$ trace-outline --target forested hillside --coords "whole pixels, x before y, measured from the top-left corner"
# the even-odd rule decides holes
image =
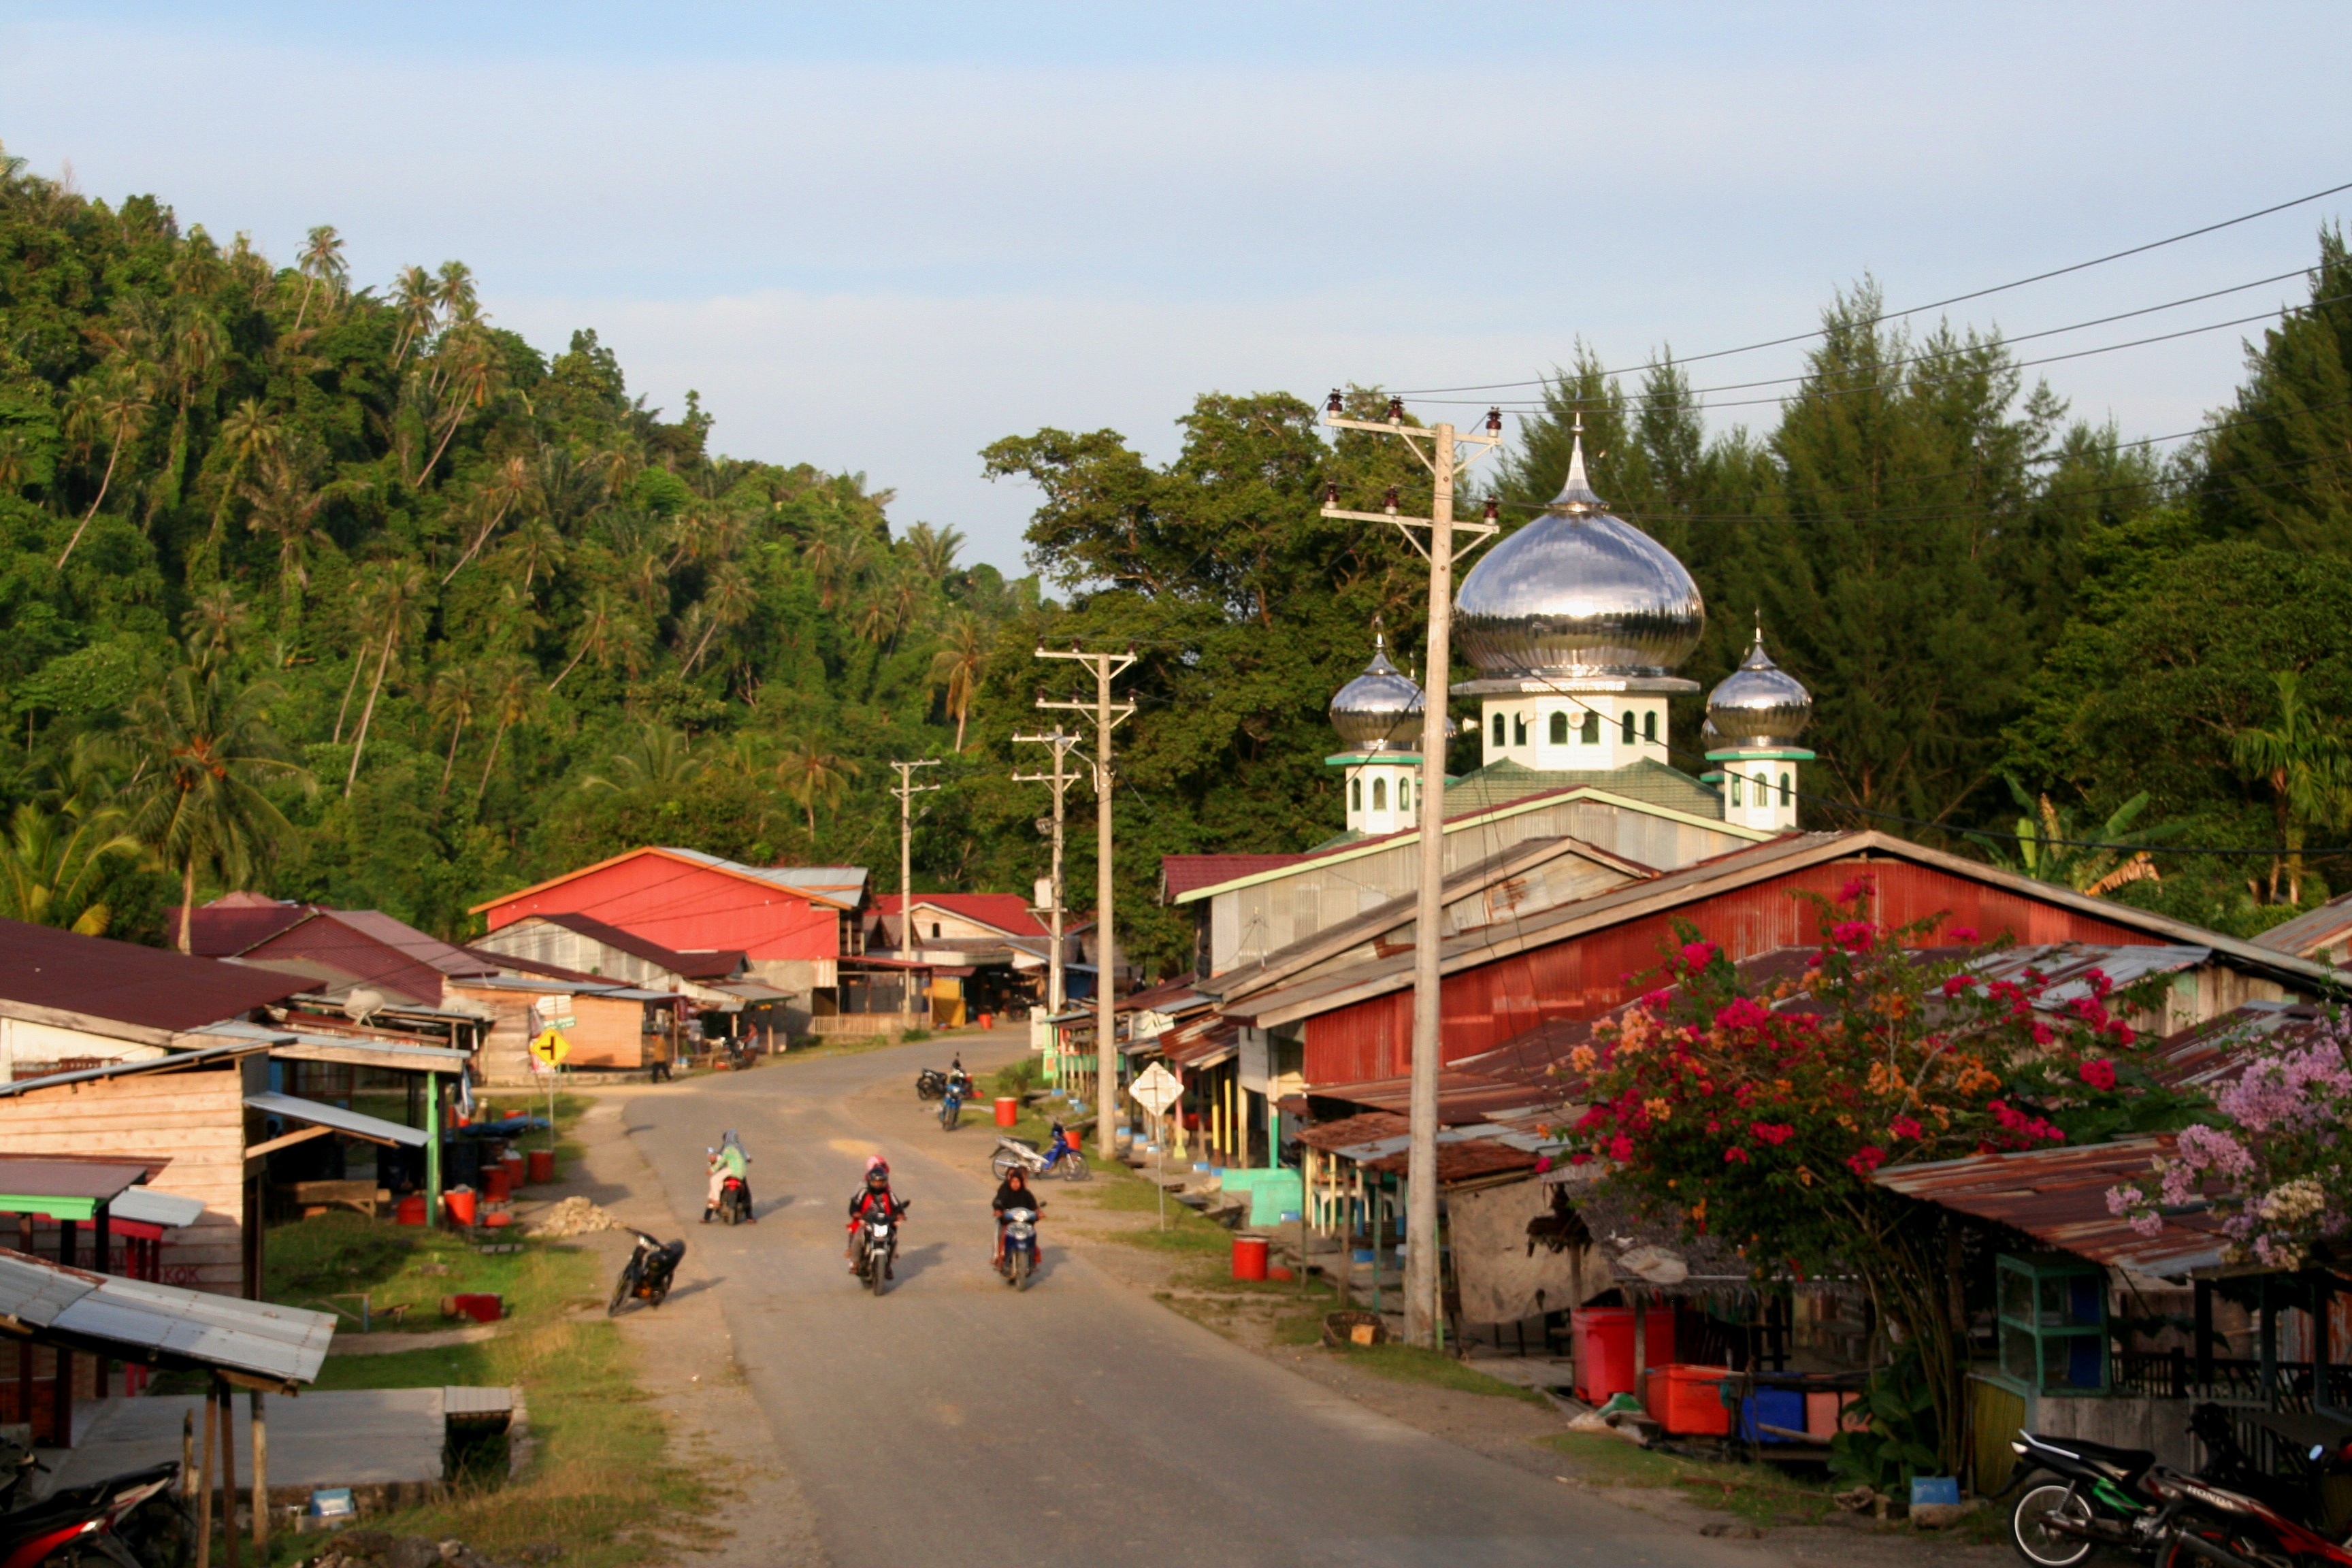
[[[283,266],[138,196],[110,206],[0,163],[0,706],[9,725],[0,911],[162,942],[168,904],[236,886],[391,912],[443,934],[464,934],[467,906],[498,890],[648,839],[752,858],[891,865],[890,757],[943,756],[915,844],[927,885],[1022,889],[1044,869],[1045,789],[1006,776],[1040,764],[1038,690],[1076,691],[1075,669],[1033,658],[1038,642],[1136,647],[1119,747],[1122,919],[1149,967],[1181,967],[1184,923],[1155,903],[1160,853],[1302,848],[1340,826],[1323,705],[1367,656],[1376,621],[1412,663],[1424,612],[1422,564],[1392,532],[1319,518],[1325,486],[1368,508],[1392,484],[1421,510],[1427,478],[1394,443],[1324,437],[1314,404],[1283,394],[1202,395],[1171,463],[1150,464],[1118,432],[1047,429],[999,441],[975,460],[997,480],[1036,488],[1027,580],[961,564],[954,528],[897,523],[866,479],[716,454],[713,411],[648,409],[590,329],[551,355],[495,325],[461,263],[353,280],[327,227]],[[2352,595],[2344,584],[2352,381],[2352,265],[2326,235],[2314,300],[2255,348],[2237,405],[2186,447],[2075,423],[1993,335],[1890,328],[1867,288],[1833,302],[1804,381],[1748,427],[1706,414],[1709,395],[1664,362],[1631,388],[1584,362],[1562,373],[1492,479],[1514,525],[1557,490],[1579,414],[1601,493],[1689,563],[1712,609],[1707,641],[1685,674],[1709,685],[1731,667],[1759,612],[1777,657],[1817,694],[1811,824],[1875,824],[2090,887],[2117,870],[2117,857],[1964,837],[1967,829],[2033,830],[2194,845],[2336,847],[2352,836]],[[2235,930],[2256,930],[2352,881],[2352,863],[2321,855],[2301,860],[2172,856],[2112,892]],[[1698,772],[1696,702],[1676,716],[1681,764]],[[1091,837],[1073,834],[1072,888],[1092,887]]]

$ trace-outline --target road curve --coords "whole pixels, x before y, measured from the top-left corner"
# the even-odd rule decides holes
[[[1496,1462],[1387,1418],[1224,1341],[1055,1246],[1048,1209],[1046,1269],[1025,1296],[1009,1291],[992,1270],[986,1114],[947,1135],[918,1106],[910,1085],[919,1067],[946,1064],[951,1047],[937,1041],[716,1076],[630,1100],[624,1114],[722,1304],[745,1374],[809,1500],[837,1568],[1017,1564],[1075,1553],[1180,1568],[1288,1564],[1361,1568],[1552,1568],[1562,1563],[1760,1568],[1784,1560],[1761,1547],[1714,1541]],[[884,1152],[912,1210],[894,1289],[877,1301],[856,1286],[842,1258],[846,1201],[872,1152]],[[730,1127],[749,1144],[761,1224],[744,1229],[699,1225],[705,1151]],[[993,1040],[961,1042],[975,1070],[1018,1055],[1026,1037],[1002,1030]]]

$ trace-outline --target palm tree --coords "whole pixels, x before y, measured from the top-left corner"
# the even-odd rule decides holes
[[[299,604],[299,591],[309,584],[305,548],[313,539],[325,540],[316,520],[329,499],[329,490],[312,488],[307,455],[277,443],[267,452],[259,473],[260,484],[245,486],[243,493],[252,508],[246,520],[247,530],[274,536],[278,543],[278,574],[281,596]]]
[[[823,742],[814,736],[802,736],[793,741],[791,749],[778,766],[778,773],[788,793],[804,807],[812,846],[815,840],[814,802],[821,797],[830,805],[836,803],[848,780],[859,775],[859,764],[824,749]]]
[[[212,520],[213,536],[217,539],[227,502],[236,491],[244,468],[254,460],[277,447],[279,428],[257,399],[247,398],[224,420],[218,437],[220,446],[228,455],[229,464]]]
[[[911,527],[900,543],[900,551],[909,557],[920,576],[927,582],[935,585],[942,583],[954,573],[956,557],[966,540],[961,531],[952,527],[936,528],[927,522],[919,521]]]
[[[16,806],[5,838],[0,840],[0,915],[28,923],[60,927],[88,936],[103,935],[110,921],[111,908],[95,896],[110,864],[141,856],[145,847],[122,830],[128,819],[126,812],[110,805],[85,811],[76,800],[54,814],[26,801]]]
[[[490,481],[476,493],[475,503],[483,517],[482,523],[473,541],[441,581],[444,587],[472,560],[508,513],[531,495],[533,480],[530,463],[520,455],[510,455],[499,465]]]
[[[705,623],[701,637],[681,668],[681,673],[690,673],[708,648],[713,637],[721,629],[731,629],[748,618],[757,598],[747,574],[740,564],[730,561],[716,573],[706,594],[696,607],[703,612]]]
[[[192,300],[177,300],[163,338],[165,367],[176,398],[176,409],[163,479],[162,500],[166,506],[177,502],[186,458],[190,408],[199,388],[230,350],[228,335],[214,314]]]
[[[308,773],[288,759],[263,715],[278,689],[266,684],[239,688],[226,670],[183,666],[169,672],[160,689],[139,700],[131,709],[127,738],[140,760],[134,787],[139,802],[131,828],[160,861],[181,871],[183,916],[177,936],[180,952],[190,952],[190,918],[198,871],[205,868],[231,888],[242,887],[263,868],[290,826],[260,786],[271,777],[310,783]]]
[[[463,731],[475,715],[478,694],[471,675],[460,666],[451,665],[436,673],[426,688],[425,701],[429,715],[436,721],[450,724],[450,740],[436,798],[446,795]]]
[[[651,788],[673,789],[699,778],[708,770],[704,760],[691,753],[689,737],[676,730],[650,722],[643,727],[630,746],[610,757],[611,768],[582,778],[583,790],[626,793]]]
[[[75,377],[68,385],[67,431],[85,454],[101,441],[109,447],[109,459],[97,494],[55,564],[61,571],[87,527],[105,500],[125,446],[138,436],[152,405],[149,391],[142,379],[122,365],[115,364],[95,376]]]
[[[505,384],[504,368],[488,334],[469,320],[445,334],[435,354],[435,393],[447,392],[451,403],[436,448],[414,481],[419,489],[432,474],[462,424],[477,409],[487,407]]]
[[[421,621],[425,608],[426,575],[422,566],[409,561],[390,561],[375,569],[370,586],[375,605],[375,618],[382,647],[357,734],[345,787],[345,799],[352,791],[380,693],[398,645]]]
[[[551,694],[583,658],[593,658],[600,669],[609,668],[615,651],[629,644],[639,635],[636,626],[607,590],[598,589],[591,598],[576,636],[576,647],[572,658],[549,685]]]
[[[2302,849],[2308,826],[2336,827],[2352,818],[2352,752],[2337,723],[2315,712],[2300,697],[2298,674],[2285,670],[2273,675],[2279,700],[2280,721],[2274,729],[2247,728],[2232,736],[2232,758],[2242,773],[2265,784],[2272,793],[2284,857],[2273,858],[2268,883],[2268,902],[2278,903],[2278,884],[2283,869],[2288,881],[2288,904],[2301,904]]]
[[[516,529],[499,552],[499,558],[521,569],[520,590],[528,596],[536,577],[543,572],[551,577],[564,557],[563,538],[553,523],[543,516],[527,521]]]
[[[183,633],[193,662],[206,669],[225,661],[251,625],[249,609],[238,600],[230,585],[219,583],[199,595],[182,619]]]
[[[314,288],[323,285],[328,289],[331,300],[338,297],[348,278],[348,268],[341,256],[343,243],[332,226],[320,226],[310,229],[297,265],[305,280],[303,296],[293,330],[299,332]]]
[[[944,687],[947,705],[956,717],[957,730],[954,750],[960,753],[964,740],[969,711],[988,652],[990,638],[976,617],[962,614],[950,622],[943,638],[943,647],[933,656],[929,674],[933,688]]]
[[[418,344],[431,331],[442,297],[434,278],[423,267],[412,265],[401,270],[395,281],[393,302],[400,326],[391,363],[396,368],[411,348]]]
[[[511,726],[528,717],[537,695],[535,668],[524,658],[509,656],[489,661],[481,670],[479,718],[495,724],[493,744],[478,785],[476,803],[478,806],[485,795],[499,755],[504,734]]]

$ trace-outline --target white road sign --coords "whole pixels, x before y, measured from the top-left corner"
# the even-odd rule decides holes
[[[1155,1116],[1162,1114],[1181,1097],[1182,1089],[1181,1082],[1163,1063],[1155,1062],[1130,1085],[1129,1093],[1134,1100]]]

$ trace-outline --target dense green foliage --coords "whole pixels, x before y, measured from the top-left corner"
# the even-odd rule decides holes
[[[90,201],[0,161],[0,704],[17,740],[0,781],[6,908],[160,941],[183,882],[379,908],[449,935],[489,893],[648,840],[762,860],[891,865],[890,758],[943,755],[914,844],[919,876],[932,886],[1024,889],[1045,869],[1045,790],[1008,777],[1045,763],[1036,694],[1085,695],[1082,672],[1035,647],[1135,648],[1118,690],[1139,709],[1118,735],[1120,903],[1129,952],[1163,973],[1190,961],[1190,921],[1158,902],[1165,852],[1297,850],[1341,826],[1324,708],[1384,626],[1411,665],[1425,610],[1422,563],[1393,531],[1319,516],[1327,484],[1353,508],[1426,510],[1428,476],[1396,442],[1326,436],[1312,406],[1285,394],[1201,396],[1174,461],[1154,466],[1115,431],[1037,430],[981,454],[989,477],[1036,489],[1027,580],[960,565],[954,529],[895,525],[865,478],[718,457],[695,395],[675,420],[646,405],[591,330],[549,356],[487,319],[459,263],[354,289],[329,228],[289,268],[180,224],[155,198]],[[1553,495],[1580,416],[1597,489],[1687,562],[1713,608],[1706,642],[1683,673],[1709,686],[1736,663],[1759,615],[1774,655],[1816,693],[1809,824],[1871,823],[1966,849],[1968,829],[2013,832],[2019,791],[2072,824],[2128,823],[2174,843],[2331,847],[2352,830],[2352,753],[2336,726],[2352,687],[2342,459],[2352,419],[2352,265],[2326,235],[2313,299],[2252,350],[2247,387],[2202,443],[2168,465],[2028,385],[1998,337],[1941,326],[1914,333],[1880,320],[1874,286],[1843,296],[1769,433],[1707,425],[1706,391],[1664,359],[1630,391],[1588,359],[1559,374],[1489,480],[1515,526]],[[2351,879],[2341,858],[2268,864],[2174,856],[2112,894],[2251,931]],[[1092,903],[1091,793],[1071,791],[1071,902]],[[240,759],[191,818],[191,743]],[[1678,764],[1700,772],[1694,699],[1677,712]]]

